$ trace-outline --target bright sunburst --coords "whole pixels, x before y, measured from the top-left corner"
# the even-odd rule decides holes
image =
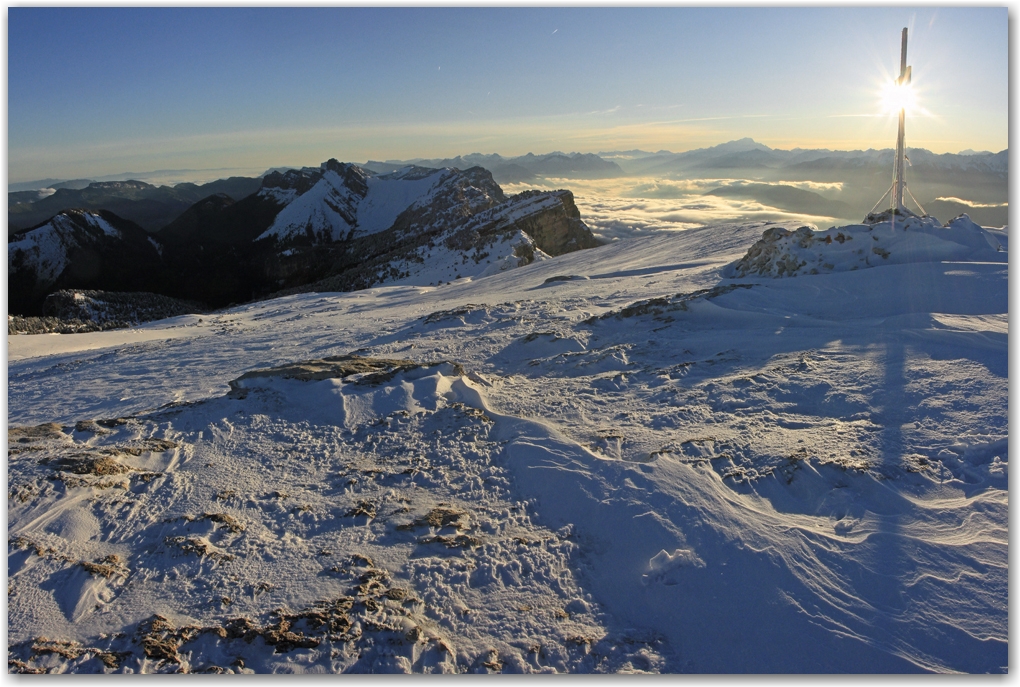
[[[898,84],[894,81],[890,81],[883,87],[881,95],[881,106],[883,111],[893,114],[897,113],[902,109],[910,113],[912,109],[916,107],[916,96],[911,84]]]

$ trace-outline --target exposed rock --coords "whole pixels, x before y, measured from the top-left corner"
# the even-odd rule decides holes
[[[934,257],[945,260],[1005,261],[1005,250],[996,235],[973,223],[967,215],[960,216],[943,225],[936,218],[929,216],[920,217],[908,211],[894,213],[883,211],[868,216],[863,224],[833,227],[821,232],[805,225],[791,231],[781,226],[771,227],[764,231],[761,239],[752,245],[744,257],[724,269],[724,276],[741,277],[752,275],[783,277],[847,271],[894,264],[929,261]]]
[[[679,293],[672,296],[660,297],[638,301],[618,310],[611,311],[586,319],[585,323],[591,325],[603,320],[614,318],[619,319],[640,316],[650,316],[656,319],[671,319],[666,313],[689,310],[689,303],[701,299],[710,300],[738,289],[752,288],[752,284],[729,284],[699,290],[689,293]]]
[[[261,378],[270,378],[275,377],[305,381],[314,381],[335,378],[345,379],[355,375],[369,375],[385,373],[387,377],[400,371],[418,368],[419,364],[409,360],[399,359],[382,359],[370,358],[354,355],[341,355],[287,364],[271,368],[251,370],[229,383],[235,394],[246,388],[246,381]],[[382,381],[377,377],[371,377],[367,382]]]
[[[568,189],[550,192],[526,191],[513,198],[519,202],[520,213],[530,209],[531,202],[540,207],[541,211],[532,212],[515,221],[516,226],[533,238],[540,249],[551,256],[555,256],[574,251],[598,246],[600,243],[582,221],[572,194]]]
[[[538,192],[528,190],[465,219],[459,217],[465,205],[450,204],[450,197],[438,196],[427,205],[414,207],[400,216],[392,229],[347,242],[334,249],[329,260],[334,275],[305,286],[282,290],[277,295],[314,291],[351,291],[398,280],[413,281],[416,275],[428,275],[434,279],[437,267],[450,262],[458,265],[450,279],[460,276],[481,276],[527,265],[538,259],[599,245],[598,241],[582,221],[569,191]],[[422,276],[422,284],[428,284],[429,280]]]

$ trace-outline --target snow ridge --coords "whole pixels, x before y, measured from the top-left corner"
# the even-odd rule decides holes
[[[123,237],[120,231],[109,224],[98,211],[80,210],[69,210],[55,216],[45,224],[30,230],[16,234],[8,240],[8,272],[12,273],[19,269],[33,269],[40,281],[51,283],[55,281],[70,262],[69,252],[106,238],[119,239]]]
[[[282,244],[302,238],[315,244],[326,244],[382,232],[392,227],[400,215],[406,212],[412,216],[436,205],[438,199],[445,196],[462,216],[468,216],[496,202],[486,192],[471,188],[475,175],[463,173],[453,169],[433,169],[411,166],[387,174],[377,175],[356,165],[329,160],[320,172],[289,172],[295,179],[288,182],[294,187],[263,189],[264,194],[285,205],[272,224],[258,239],[274,238]],[[313,182],[307,190],[302,191],[298,180],[304,183]],[[481,195],[482,207],[477,206]]]
[[[551,255],[596,246],[597,242],[580,219],[570,191],[526,192],[512,197],[493,207],[494,197],[482,185],[471,181],[469,175],[451,175],[433,191],[399,216],[392,229],[356,239],[351,250],[376,251],[354,269],[319,282],[302,290],[347,290],[378,285],[415,284],[425,286],[489,276],[548,259]],[[487,207],[466,217],[462,215]]]
[[[727,275],[743,277],[752,274],[777,277],[849,271],[885,265],[924,262],[935,260],[1006,261],[1004,232],[985,229],[974,224],[965,213],[942,226],[936,218],[910,215],[896,217],[895,222],[885,212],[881,220],[873,223],[830,228],[824,231],[818,231],[809,226],[802,226],[793,231],[778,226],[767,229],[745,256],[731,266]]]

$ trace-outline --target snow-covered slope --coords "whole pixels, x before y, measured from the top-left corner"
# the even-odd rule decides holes
[[[8,272],[24,268],[33,269],[41,282],[53,283],[70,262],[70,252],[95,243],[106,237],[117,239],[122,238],[121,232],[113,226],[97,212],[84,210],[70,210],[59,214],[37,228],[11,236],[8,245]]]
[[[581,219],[570,191],[522,192],[493,207],[472,213],[463,188],[454,193],[433,194],[417,203],[400,215],[391,229],[354,240],[343,245],[345,262],[354,264],[341,270],[338,274],[291,291],[343,291],[385,284],[435,285],[459,279],[481,277],[522,266],[556,255],[597,246],[598,242]],[[305,259],[299,252],[293,259]],[[466,188],[477,191],[472,184]]]
[[[274,220],[272,226],[260,235],[258,239],[273,237],[284,240],[298,236],[306,236],[310,239],[322,242],[338,241],[349,236],[353,225],[357,223],[357,206],[365,192],[366,175],[356,166],[340,164],[326,167],[319,178],[310,189],[297,196],[296,189],[278,189],[266,186],[260,192],[286,204]]]
[[[467,206],[461,211],[468,216],[502,201],[505,197],[491,178],[452,169],[432,169],[410,166],[388,174],[376,175],[352,164],[331,160],[323,164],[321,175],[308,190],[265,188],[261,191],[286,204],[273,223],[258,239],[274,238],[281,243],[304,237],[316,243],[328,243],[377,233],[390,228],[403,212],[433,204],[437,197],[457,195],[457,201]],[[463,193],[468,187],[475,193]]]
[[[49,291],[67,282],[78,281],[84,286],[125,290],[132,285],[136,288],[146,285],[146,278],[156,272],[152,268],[159,264],[161,245],[138,226],[109,212],[78,209],[62,211],[40,226],[8,236],[8,287],[10,291],[9,312],[22,312],[37,305]]]
[[[717,226],[623,241],[440,287],[388,286],[350,293],[310,293],[123,330],[82,335],[9,337],[9,635],[11,671],[846,672],[1004,672],[1008,664],[1008,264],[964,255],[896,263],[891,256],[863,269],[782,278],[723,276],[773,224]],[[929,234],[899,230],[904,253]]]

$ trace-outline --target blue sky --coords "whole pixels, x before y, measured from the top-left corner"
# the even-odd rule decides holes
[[[508,155],[557,150],[589,152],[629,148],[687,150],[748,136],[773,147],[891,148],[895,137],[895,119],[879,109],[880,88],[898,66],[900,29],[910,27],[909,57],[921,111],[909,115],[907,143],[939,152],[1006,148],[1008,139],[1007,8],[313,8],[309,9],[111,8],[14,8],[8,8],[8,143],[10,180],[98,175],[159,169],[233,167],[259,170],[273,165],[316,164],[330,157],[353,161],[497,152]]]

